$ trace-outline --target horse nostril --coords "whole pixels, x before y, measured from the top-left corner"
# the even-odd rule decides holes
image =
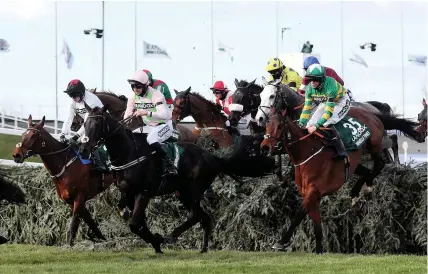
[[[263,117],[260,117],[259,120],[259,122],[263,122],[264,118],[263,120]]]

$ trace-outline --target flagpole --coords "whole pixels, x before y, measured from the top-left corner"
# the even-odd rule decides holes
[[[405,100],[404,91],[405,87],[404,72],[404,36],[403,17],[403,11],[401,8],[400,13],[400,18],[401,36],[401,62],[402,70],[401,68],[402,78],[402,100],[403,114],[403,118],[405,118],[405,109],[404,111],[405,104]]]
[[[339,3],[341,3],[341,66],[342,70],[341,75],[342,79],[344,79],[344,56],[343,52],[344,42],[343,22],[343,0]]]
[[[58,59],[57,61],[58,55],[58,41],[57,20],[57,1],[55,1],[55,121],[54,125],[55,129],[55,134],[57,134],[58,122]]]
[[[279,25],[278,10],[278,1],[275,1],[276,7],[276,26],[275,30],[276,44],[276,56],[279,57],[279,50],[278,46],[279,48],[278,41],[279,43],[278,38]]]
[[[134,44],[135,42],[134,49],[134,54],[135,58],[134,63],[134,71],[137,71],[137,3],[138,5],[137,1],[134,1],[134,31],[135,29],[134,38]]]
[[[214,24],[213,26],[214,22],[213,4],[214,0],[209,1],[211,2],[211,63],[211,84],[215,83],[214,82]]]
[[[105,37],[104,20],[104,1],[102,1],[102,28],[103,32],[102,41],[102,89],[100,90],[104,91],[104,59],[105,53],[104,55],[105,46],[104,48],[105,41]]]

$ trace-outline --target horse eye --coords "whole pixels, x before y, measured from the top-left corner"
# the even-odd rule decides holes
[[[30,138],[32,139],[35,139],[36,137],[36,135],[34,134],[33,135],[32,134]]]
[[[272,95],[268,98],[271,99],[275,98],[274,97],[274,95]]]

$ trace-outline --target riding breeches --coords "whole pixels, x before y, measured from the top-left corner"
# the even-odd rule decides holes
[[[139,133],[147,133],[147,141],[149,145],[150,145],[156,142],[162,143],[171,137],[173,132],[173,125],[171,120],[170,120],[165,123],[160,124],[156,126],[150,126],[146,125],[142,127],[142,132],[140,127],[132,132]]]
[[[324,127],[328,127],[330,125],[335,124],[340,121],[343,117],[345,117],[349,110],[351,101],[348,95],[346,93],[335,105],[332,116],[323,124]],[[323,115],[325,112],[325,103],[320,103],[316,109],[313,113],[310,119],[307,124],[307,128],[308,127],[315,125]]]

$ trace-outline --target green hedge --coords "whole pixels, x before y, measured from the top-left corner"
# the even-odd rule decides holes
[[[408,166],[386,167],[375,181],[374,190],[370,199],[363,197],[355,209],[351,207],[349,195],[353,182],[349,182],[336,193],[322,199],[321,208],[325,252],[350,252],[360,245],[362,253],[411,253],[426,254],[427,240],[427,203],[426,186],[427,168],[425,164],[412,168]],[[269,250],[274,242],[279,236],[279,231],[282,227],[287,228],[300,202],[300,198],[293,181],[286,186],[280,184],[274,176],[261,179],[249,179],[242,186],[232,181],[224,182],[216,180],[213,186],[214,197],[205,198],[203,205],[213,216],[215,225],[210,247],[214,249],[228,249],[254,251]],[[65,245],[71,212],[70,208],[59,199],[52,181],[44,168],[13,168],[12,175],[21,188],[27,193],[28,204],[19,206],[9,205],[1,207],[0,234],[17,243],[49,245]],[[99,222],[101,230],[109,240],[109,246],[127,248],[134,244],[143,245],[129,230],[126,222],[121,219],[118,213],[117,205],[119,194],[114,186],[86,204],[95,218]],[[178,224],[186,219],[188,214],[173,195],[152,199],[148,208],[147,213],[150,229],[163,235],[171,232]],[[315,244],[312,222],[307,216],[297,230],[289,248],[293,250],[313,251]],[[198,224],[183,235],[178,244],[185,248],[199,248],[202,240],[202,230]],[[81,224],[77,238],[78,242],[89,237],[87,224]]]

